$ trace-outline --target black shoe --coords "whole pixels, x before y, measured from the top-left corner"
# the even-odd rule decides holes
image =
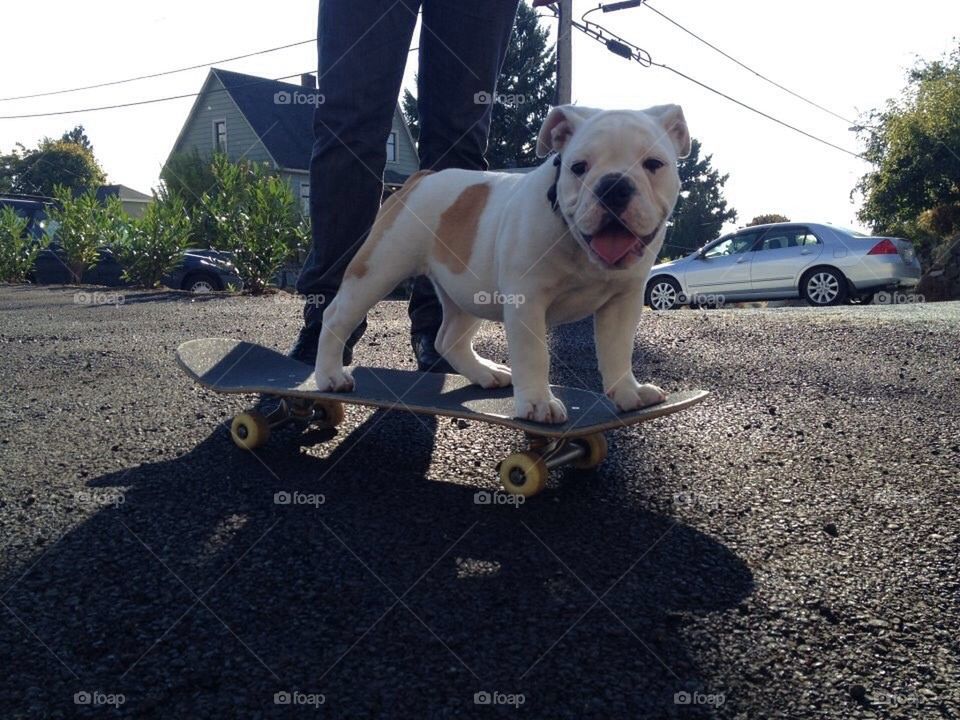
[[[452,367],[436,350],[434,346],[436,335],[428,333],[421,333],[411,336],[411,341],[415,358],[417,359],[418,370],[425,372],[445,373],[454,374],[457,373]]]
[[[287,354],[290,357],[311,366],[315,364],[319,338],[322,328],[322,316],[325,306],[307,304],[304,308],[304,325],[301,329],[297,339]],[[353,358],[353,348],[365,332],[367,325],[366,318],[361,323],[351,334],[344,345],[343,360],[343,365],[351,365]]]

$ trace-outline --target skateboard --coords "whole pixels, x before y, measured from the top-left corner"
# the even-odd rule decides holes
[[[587,470],[601,464],[607,455],[605,431],[634,425],[677,412],[703,401],[710,393],[700,390],[677,392],[658,405],[621,414],[604,394],[563,386],[551,386],[553,393],[565,403],[569,419],[563,424],[549,424],[514,418],[512,387],[487,390],[473,384],[461,376],[382,368],[352,367],[355,389],[347,393],[319,392],[315,385],[312,367],[261,345],[231,339],[211,338],[185,341],[175,353],[182,370],[200,385],[220,393],[269,395],[280,400],[276,409],[266,414],[252,408],[233,417],[230,432],[235,445],[251,451],[267,442],[271,429],[292,423],[311,424],[333,429],[344,420],[344,403],[435,416],[460,418],[504,426],[525,432],[529,449],[509,455],[496,466],[506,492],[529,497],[543,491],[550,469],[566,466]]]

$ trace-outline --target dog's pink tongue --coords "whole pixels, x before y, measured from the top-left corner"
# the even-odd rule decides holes
[[[590,242],[591,247],[608,265],[614,265],[632,251],[639,243],[639,239],[624,229],[618,228],[599,232],[593,236]]]

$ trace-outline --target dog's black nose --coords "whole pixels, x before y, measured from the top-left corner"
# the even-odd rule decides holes
[[[610,212],[615,215],[619,215],[627,206],[636,189],[635,185],[628,176],[616,172],[602,176],[595,187],[595,192],[601,204]]]

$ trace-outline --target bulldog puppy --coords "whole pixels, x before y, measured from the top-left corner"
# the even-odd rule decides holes
[[[594,316],[596,348],[604,390],[622,412],[661,402],[666,396],[658,386],[639,383],[632,372],[632,354],[648,273],[659,251],[680,187],[676,161],[690,152],[690,135],[679,105],[655,106],[642,111],[600,110],[568,105],[551,109],[536,140],[538,157],[556,153],[528,174],[451,170],[418,172],[384,203],[366,240],[346,270],[341,289],[324,314],[315,372],[318,389],[349,392],[353,387],[352,375],[342,365],[343,343],[371,307],[407,277],[428,273],[442,302],[443,320],[435,347],[458,372],[485,389],[513,384],[516,417],[547,423],[563,423],[567,417],[566,408],[550,391],[547,327]],[[504,322],[512,369],[477,355],[471,341],[482,319]]]

